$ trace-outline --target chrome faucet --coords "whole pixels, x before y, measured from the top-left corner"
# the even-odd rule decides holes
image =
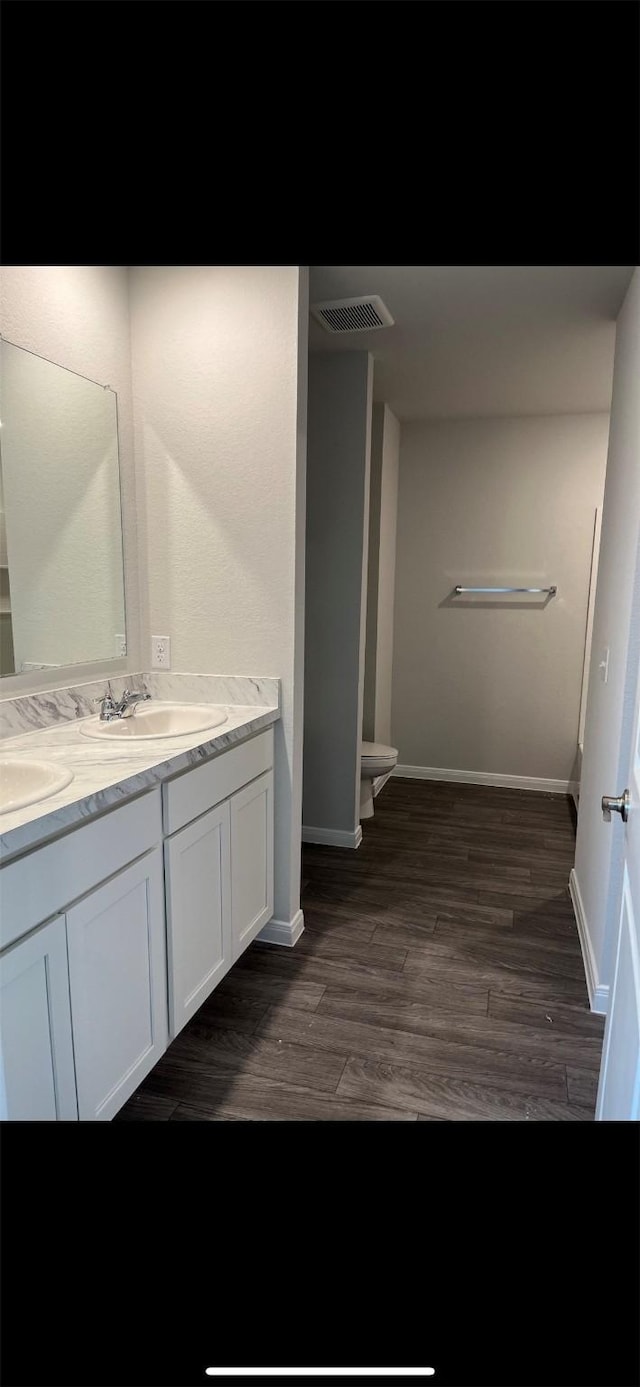
[[[115,702],[110,691],[101,699],[95,700],[101,704],[100,715],[100,721],[108,721],[132,715],[138,703],[150,699],[151,695],[146,692],[132,692],[125,688],[120,702]]]

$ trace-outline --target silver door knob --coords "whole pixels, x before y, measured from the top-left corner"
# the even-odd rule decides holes
[[[603,796],[601,802],[602,811],[605,820],[610,821],[612,811],[620,814],[624,822],[627,822],[629,814],[630,797],[629,790],[626,788],[622,795],[617,797]]]

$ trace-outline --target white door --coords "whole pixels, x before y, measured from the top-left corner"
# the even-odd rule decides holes
[[[233,956],[235,961],[273,915],[273,771],[268,771],[231,798],[231,885]]]
[[[628,792],[628,809],[622,804],[623,813],[628,814],[624,827],[624,858],[622,892],[616,959],[610,1002],[605,1031],[602,1061],[595,1120],[640,1121],[640,668],[639,664],[635,695],[635,713],[629,776],[623,791]]]
[[[72,1042],[67,955],[64,917],[58,917],[35,931],[7,951],[0,960],[0,1117],[4,1120],[77,1120],[78,1115]]]
[[[66,913],[73,1036],[80,1121],[111,1119],[159,1059],[167,1046],[167,999],[162,857],[158,847],[99,887]]]
[[[165,863],[167,890],[167,922],[170,1032],[173,1039],[198,1009],[232,964],[230,885],[230,823],[229,802],[225,801],[200,817],[165,841]]]

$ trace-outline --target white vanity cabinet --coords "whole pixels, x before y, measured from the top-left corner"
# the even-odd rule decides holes
[[[0,1115],[7,1120],[109,1120],[125,1103],[182,1028],[273,914],[273,729],[266,730],[5,864],[0,870]]]
[[[79,1120],[107,1120],[114,1115],[164,1053],[168,1041],[164,899],[161,849],[157,847],[73,906],[66,914],[70,992],[74,1045]]]
[[[0,1021],[3,1118],[11,1120],[108,1119],[118,1110],[165,1051],[167,1042],[166,957],[161,839],[162,829],[160,789],[155,789],[6,864],[0,872],[0,940],[7,947],[0,957]]]
[[[270,730],[163,786],[165,829],[171,830],[164,847],[167,915],[170,1035],[174,1038],[273,914],[273,734]]]
[[[73,1120],[78,1118],[73,1053],[65,926],[64,918],[59,917],[45,924],[0,957],[0,1028],[2,1061],[0,1071],[0,1118],[18,1120]]]
[[[269,770],[233,796],[230,802],[231,840],[231,925],[233,962],[239,957],[273,915],[273,863],[274,859],[273,816],[273,772]]]
[[[232,962],[231,926],[229,805],[225,802],[200,817],[165,842],[165,861],[167,901],[170,1030],[173,1038],[180,1031],[228,970]]]

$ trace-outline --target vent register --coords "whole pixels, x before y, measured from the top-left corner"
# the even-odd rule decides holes
[[[310,305],[310,312],[326,331],[333,333],[368,331],[394,325],[394,320],[380,297],[376,295],[368,295],[338,300],[327,301]]]

